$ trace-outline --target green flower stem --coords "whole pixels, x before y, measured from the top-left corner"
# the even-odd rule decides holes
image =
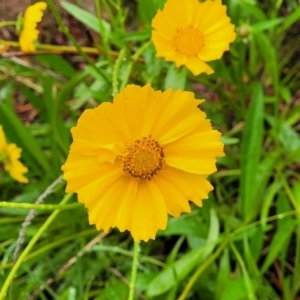
[[[103,25],[102,20],[101,9],[100,0],[95,0],[95,4],[98,20],[99,26],[99,30],[100,34],[103,44],[104,51],[107,58],[110,58],[109,51],[110,53],[110,48],[107,37],[105,34],[104,26]]]
[[[247,290],[247,299],[252,300],[257,300],[251,282],[251,280],[247,271],[247,268],[242,257],[235,246],[233,242],[231,241],[230,245],[233,252],[236,257],[242,271],[243,275],[244,283]]]
[[[46,0],[46,1],[54,16],[60,28],[60,29],[72,43],[80,54],[81,54],[88,64],[92,66],[99,75],[110,85],[110,81],[104,73],[99,69],[95,66],[95,65],[82,49],[75,39],[70,33],[68,27],[65,26],[61,17],[55,5],[52,0]]]
[[[36,48],[40,50],[45,50],[46,53],[49,53],[51,50],[51,53],[59,53],[57,54],[66,53],[78,53],[78,49],[76,47],[72,46],[67,46],[63,45],[63,46],[58,45],[44,44],[38,44],[37,43]],[[99,55],[100,54],[104,54],[98,48],[90,47],[82,47],[80,48],[84,53],[89,54],[95,54]],[[20,44],[17,42],[0,39],[0,44],[18,48],[20,47]],[[117,57],[119,56],[119,52],[115,51],[110,51],[109,55],[112,57]],[[35,51],[34,54],[40,54],[39,51]],[[145,60],[139,60],[143,62]],[[28,55],[28,53],[25,54]]]
[[[131,279],[129,287],[129,293],[128,300],[132,300],[134,299],[135,289],[136,280],[138,264],[138,261],[140,249],[140,242],[135,242],[134,244],[134,248],[133,259],[131,275]]]
[[[289,186],[288,182],[287,182],[285,177],[281,173],[281,178],[283,185],[285,191],[288,197],[288,198],[296,211],[297,210],[300,208],[298,203],[290,187]]]
[[[57,216],[59,214],[60,210],[59,211],[58,209],[53,212],[52,213],[46,221],[39,229],[35,235],[32,238],[17,260],[10,272],[4,283],[4,284],[0,292],[0,300],[3,300],[6,295],[8,289],[13,280],[14,277],[17,271],[22,263],[33,247],[42,235],[47,229]],[[70,193],[65,195],[60,204],[61,205],[65,205],[71,198],[73,194],[74,193]]]
[[[138,49],[134,55],[132,55],[130,63],[129,63],[127,68],[123,77],[123,80],[121,84],[121,88],[119,89],[123,90],[127,84],[129,80],[134,63],[139,60],[140,56],[152,43],[152,41],[150,40],[145,43]]]
[[[4,22],[0,22],[0,28],[5,26],[16,25],[17,23],[17,21],[2,21]]]
[[[80,203],[75,203],[64,205],[60,204],[56,205],[48,204],[41,204],[23,203],[19,203],[7,202],[3,201],[1,202],[0,203],[0,207],[8,208],[23,209],[28,209],[47,210],[68,210],[77,208],[82,206],[82,204]]]
[[[119,56],[116,61],[113,69],[112,80],[112,84],[113,94],[114,98],[119,92],[118,85],[118,76],[120,67],[122,62],[125,57],[126,53],[126,48],[123,48],[120,52]]]

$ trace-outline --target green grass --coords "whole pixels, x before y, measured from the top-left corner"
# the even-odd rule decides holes
[[[166,230],[158,233],[156,240],[146,243],[142,242],[138,270],[136,299],[202,299],[209,300],[276,299],[291,300],[300,298],[300,77],[299,46],[300,8],[297,0],[281,1],[223,0],[228,7],[228,13],[236,26],[237,38],[223,58],[211,64],[216,72],[212,75],[193,76],[185,68],[176,69],[173,65],[155,57],[155,47],[148,42],[151,36],[151,21],[158,7],[163,7],[164,0],[137,1],[136,11],[122,0],[102,0],[92,15],[82,0],[81,8],[62,1],[62,7],[89,28],[101,34],[101,40],[96,40],[103,53],[100,57],[76,54],[86,66],[81,71],[65,56],[57,54],[34,55],[29,58],[0,58],[0,120],[8,139],[23,149],[22,160],[30,170],[27,176],[31,182],[27,185],[16,184],[7,174],[2,175],[0,186],[0,288],[11,277],[6,300],[39,299],[57,299],[61,300],[84,299],[127,299],[133,254],[133,241],[129,234],[114,230],[106,235],[89,225],[86,210],[80,205],[76,205],[76,196],[65,199],[63,182],[56,186],[27,228],[17,264],[13,263],[13,254],[22,225],[29,211],[22,203],[33,203],[61,173],[60,167],[66,159],[71,141],[70,128],[75,125],[79,116],[84,109],[112,99],[112,94],[129,83],[141,85],[149,83],[156,89],[177,88],[194,91],[198,98],[206,98],[203,107],[215,128],[223,133],[226,156],[218,160],[218,172],[210,177],[215,189],[202,208],[193,207],[193,212],[176,219],[170,219]],[[28,119],[24,122],[16,112],[16,105],[30,104],[37,113],[34,119]],[[62,210],[54,210],[63,200],[68,201]],[[1,201],[13,203],[13,207],[1,205]],[[98,18],[104,11],[108,21]]]

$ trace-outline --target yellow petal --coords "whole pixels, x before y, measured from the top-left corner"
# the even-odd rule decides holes
[[[22,183],[27,183],[28,179],[23,175],[24,173],[28,172],[28,170],[19,160],[21,153],[22,150],[15,145],[16,144],[7,144],[5,151],[7,156],[7,160],[4,164],[4,169],[9,172],[10,176],[17,181],[21,182]]]
[[[202,200],[208,198],[208,194],[213,188],[206,178],[208,176],[204,175],[192,174],[172,167],[166,166],[163,171],[160,175],[165,181],[167,181],[181,193],[185,196],[187,200],[192,200],[197,206],[202,206]]]
[[[130,132],[131,139],[136,139],[140,138],[143,129],[143,125],[145,121],[145,116],[147,111],[150,104],[157,96],[161,92],[157,93],[151,88],[150,84],[143,87],[139,87],[132,85],[128,85],[120,94],[115,97],[114,101],[114,105],[118,107],[122,112],[126,123],[129,128]]]
[[[166,164],[175,168],[183,170],[187,172],[198,174],[210,174],[216,171],[215,162],[216,164],[216,157],[224,156],[223,148],[223,144],[220,140],[220,132],[213,130],[210,131],[194,134],[186,137],[171,144],[165,146]]]
[[[173,38],[176,32],[176,25],[173,19],[169,17],[169,18],[165,16],[166,15],[161,12],[163,11],[158,11],[152,21],[152,27],[155,29],[159,29],[159,32],[160,36],[167,40],[172,41]]]
[[[207,64],[203,61],[201,60],[197,57],[192,57],[188,59],[186,63],[186,67],[196,76],[203,72],[209,74],[215,73],[214,72],[214,70]]]
[[[162,172],[161,174],[153,179],[154,182],[157,186],[161,192],[164,198],[166,204],[167,210],[169,214],[175,217],[179,217],[181,213],[185,212],[187,213],[191,211],[190,204],[189,206],[188,200],[185,193],[182,192],[178,187],[173,185],[168,178],[165,178],[165,172]]]
[[[70,192],[77,191],[84,196],[79,199],[84,199],[88,192],[93,192],[89,186],[94,186],[97,191],[101,194],[103,188],[110,184],[122,176],[122,172],[120,162],[115,162],[115,164],[105,163],[107,164],[99,164],[97,160],[97,156],[87,156],[79,154],[72,152],[71,151],[66,162],[62,167],[64,174],[63,178],[68,181],[67,182],[66,192]]]
[[[156,49],[157,53],[156,52],[156,57],[161,57],[168,56],[168,57],[175,54],[174,45],[173,47],[172,41],[167,40],[165,37],[161,36],[161,33],[155,32],[157,31],[152,31],[152,40],[155,45],[156,45]]]
[[[202,122],[205,118],[205,114],[199,110],[195,108],[203,101],[195,100],[192,93],[188,92],[183,92],[182,90],[178,90],[175,92],[171,89],[167,89],[161,97],[161,106],[157,114],[156,121],[152,129],[151,133],[153,137],[158,139],[160,143],[165,144],[171,142],[176,139],[178,139],[188,132],[192,130]]]
[[[155,236],[158,229],[165,229],[167,222],[167,212],[165,202],[163,197],[161,193],[151,181],[139,184],[136,198],[135,203],[133,206],[133,212],[130,225],[130,230],[134,240],[137,241],[142,240],[147,241],[150,239],[155,239]]]
[[[3,128],[4,127],[0,126],[0,150],[6,146],[7,145],[6,140],[4,133]]]
[[[132,184],[128,190],[129,179],[124,176],[122,176],[115,181],[113,185],[108,186],[101,195],[96,198],[95,201],[91,202],[88,207],[89,211],[89,220],[90,224],[95,224],[98,230],[102,229],[107,232],[111,227],[119,227],[124,220],[118,220],[118,216],[121,212],[120,209],[120,205],[125,199],[126,205],[126,210],[122,212],[124,213],[125,224],[128,228],[128,223],[132,213],[133,208],[134,198],[124,198],[124,195],[134,196],[134,188]],[[123,209],[125,207],[122,205]]]

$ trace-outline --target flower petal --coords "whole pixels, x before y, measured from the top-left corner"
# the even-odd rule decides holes
[[[211,131],[197,133],[192,135],[189,135],[183,138],[165,146],[165,150],[166,158],[165,160],[167,165],[183,170],[187,172],[198,174],[209,174],[214,173],[216,170],[215,164],[217,155],[219,157],[224,155],[223,148],[223,143],[219,140],[221,135],[218,131],[210,130]]]
[[[119,161],[112,164],[108,163],[104,164],[99,164],[97,160],[97,156],[87,156],[75,153],[71,151],[66,162],[62,167],[62,169],[64,172],[64,178],[67,182],[66,192],[72,192],[76,191],[80,194],[79,201],[83,203],[88,202],[92,196],[90,197],[87,195],[95,193],[96,196],[100,195],[106,187],[110,185],[119,178],[123,175],[121,167],[121,162]]]
[[[212,186],[206,178],[208,176],[204,175],[193,174],[167,166],[166,165],[163,172],[161,172],[160,177],[169,182],[169,184],[177,189],[181,194],[185,195],[186,199],[194,202],[197,206],[202,206],[202,200],[208,198],[208,193],[213,190]],[[167,205],[170,207],[173,204],[171,203]],[[175,208],[175,204],[173,208]],[[177,213],[178,215],[178,210]]]
[[[187,60],[186,65],[186,67],[196,76],[203,72],[209,74],[207,75],[214,73],[214,70],[207,64],[202,60],[197,57],[191,57]]]
[[[130,133],[130,139],[127,139],[128,142],[131,139],[136,139],[140,138],[143,129],[143,125],[145,120],[145,115],[151,102],[161,93],[156,93],[149,84],[143,87],[139,87],[132,85],[128,85],[122,92],[115,97],[114,102],[114,106],[118,107],[119,110],[122,111],[124,121],[125,121],[129,129]]]
[[[160,110],[157,114],[156,121],[152,129],[151,133],[153,137],[158,139],[162,145],[173,141],[180,138],[184,135],[191,131],[200,124],[205,118],[205,114],[199,110],[195,108],[203,101],[194,99],[193,93],[187,92],[180,90],[174,91],[168,88],[163,94],[160,100],[163,104],[161,105]]]
[[[150,181],[145,183],[140,183],[138,186],[137,196],[133,208],[133,212],[130,226],[130,230],[135,241],[141,240],[148,241],[148,239],[155,239],[155,236],[158,229],[165,230],[167,223],[167,210],[163,196],[159,190],[154,183]]]
[[[166,204],[167,210],[169,214],[175,217],[179,217],[182,212],[187,212],[187,213],[191,211],[190,206],[188,202],[188,200],[186,196],[178,187],[173,185],[169,180],[165,178],[165,172],[161,172],[163,173],[159,176],[155,177],[153,181],[157,186],[161,192],[164,198]]]
[[[19,161],[21,154],[22,149],[18,148],[15,144],[7,144],[2,150],[6,155],[7,156],[6,163],[4,160],[4,169],[8,172],[9,172],[10,176],[17,181],[23,183],[28,183],[28,179],[23,175],[24,173],[28,172],[28,169]]]

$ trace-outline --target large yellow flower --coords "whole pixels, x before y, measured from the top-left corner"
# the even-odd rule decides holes
[[[158,11],[152,22],[153,31],[152,32],[152,40],[156,48],[157,53],[156,57],[164,57],[167,61],[171,61],[175,62],[177,67],[184,65],[191,70],[195,76],[203,72],[210,74],[215,71],[205,62],[218,59],[222,57],[224,51],[229,50],[229,44],[235,40],[236,35],[234,31],[234,25],[230,24],[230,19],[226,14],[226,6],[222,5],[221,0],[207,0],[203,2],[199,2],[199,0],[186,0],[182,1],[174,0],[167,0],[163,10]]]
[[[20,46],[22,51],[26,53],[32,52],[36,50],[35,44],[34,43],[38,38],[39,32],[37,29],[37,23],[39,23],[42,19],[43,15],[43,11],[46,9],[47,5],[45,2],[37,2],[27,8],[24,14],[23,23],[23,28],[20,35],[19,40]]]
[[[85,204],[89,211],[89,224],[96,224],[97,229],[108,231],[110,227],[117,227],[121,231],[129,230],[135,241],[153,239],[158,229],[165,229],[168,214],[177,217],[183,212],[190,212],[189,199],[200,207],[203,200],[213,188],[206,178],[210,174],[216,171],[216,156],[223,156],[223,145],[220,141],[220,133],[212,128],[210,123],[205,114],[197,106],[204,101],[194,99],[193,93],[180,90],[175,92],[169,88],[166,92],[154,91],[150,85],[143,87],[128,85],[122,92],[115,97],[113,103],[104,103],[94,109],[87,109],[81,116],[76,127],[72,128],[73,141],[67,161],[63,166],[64,178],[67,182],[66,192],[77,192],[79,201]]]
[[[28,183],[28,179],[22,175],[28,171],[28,170],[19,160],[21,153],[22,150],[16,146],[17,145],[11,143],[7,143],[2,127],[1,125],[0,128],[0,173],[2,168],[8,172],[10,172],[9,173],[13,179],[22,183]]]

